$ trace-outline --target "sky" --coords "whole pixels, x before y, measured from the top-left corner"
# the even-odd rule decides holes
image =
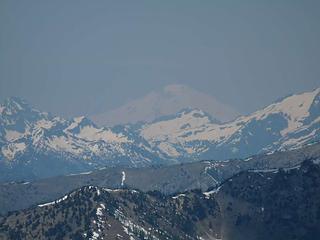
[[[273,0],[257,1],[236,0],[214,1],[196,1],[180,0],[147,1],[57,0],[32,0],[26,1],[0,0],[0,102],[10,96],[22,97],[40,109],[64,116],[90,115],[106,110],[115,108],[129,101],[170,84],[184,84],[213,96],[222,102],[231,105],[241,113],[249,113],[291,93],[307,91],[320,86],[320,13],[320,1]]]

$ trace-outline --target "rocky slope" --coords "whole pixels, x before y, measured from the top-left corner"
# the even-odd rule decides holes
[[[208,199],[200,193],[190,193],[184,198],[167,198],[158,193],[150,193],[146,194],[131,190],[112,190],[93,187],[88,186],[77,190],[54,202],[40,205],[33,209],[10,215],[0,221],[0,239],[108,239],[196,239],[197,236],[204,235],[208,227],[203,227],[203,225],[208,226],[211,220],[211,225],[218,225],[219,213],[216,202],[212,199]],[[217,231],[216,235],[220,235]]]
[[[224,183],[221,188],[215,196],[216,201],[219,203],[221,213],[222,223],[221,231],[222,239],[252,240],[257,239],[266,240],[299,239],[304,240],[313,239],[320,234],[320,167],[310,161],[305,161],[300,165],[290,169],[283,169],[271,171],[257,171],[241,172]]]
[[[45,203],[30,209],[11,213],[0,219],[0,239],[131,239],[212,239],[235,240],[249,239],[276,240],[284,239],[311,240],[320,234],[320,166],[310,161],[306,161],[299,165],[289,169],[266,171],[244,171],[228,179],[217,189],[203,193],[199,191],[186,192],[172,196],[165,196],[157,192],[144,193],[133,190],[113,190],[89,186],[81,188],[53,202]]]

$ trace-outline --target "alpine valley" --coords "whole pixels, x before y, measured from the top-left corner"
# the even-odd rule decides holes
[[[159,165],[168,165],[186,162],[195,162],[206,159],[219,160],[246,158],[252,155],[290,150],[320,141],[320,88],[311,91],[286,97],[258,111],[246,116],[241,116],[231,121],[222,123],[200,109],[192,108],[183,109],[176,114],[167,116],[163,116],[151,122],[119,125],[110,127],[99,127],[86,117],[80,117],[68,120],[38,110],[32,107],[25,101],[14,97],[6,100],[0,106],[0,180],[4,182],[22,180],[32,180],[60,175],[75,174],[105,167],[143,167]]]

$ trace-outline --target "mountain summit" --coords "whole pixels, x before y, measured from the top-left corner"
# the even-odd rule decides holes
[[[92,117],[95,122],[100,125],[111,125],[129,123],[133,123],[141,121],[145,121],[150,122],[162,116],[174,114],[186,108],[198,108],[207,112],[216,119],[222,122],[228,121],[234,119],[239,113],[231,107],[218,101],[218,100],[211,96],[184,85],[173,84],[175,85],[168,85],[159,91],[153,91],[141,98],[131,101],[116,109],[99,114]]]
[[[240,117],[232,121],[220,124],[215,122],[210,121],[207,117],[202,117],[196,112],[185,112],[176,117],[157,121],[149,124],[145,124],[141,129],[140,133],[152,146],[156,146],[163,150],[167,155],[172,157],[196,155],[201,159],[205,159],[209,158],[220,159],[243,157],[257,153],[297,147],[315,141],[319,141],[320,117],[320,87],[310,92],[292,95],[282,99],[264,108],[249,115]]]

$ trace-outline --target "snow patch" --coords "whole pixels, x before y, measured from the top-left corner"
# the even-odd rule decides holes
[[[219,192],[221,188],[221,186],[219,186],[219,187],[213,190],[206,192],[203,193],[208,200],[212,194],[215,194]]]
[[[19,139],[24,136],[24,133],[18,132],[19,131],[9,130],[5,130],[5,139],[10,142],[12,142]]]
[[[116,209],[114,213],[115,218],[123,225],[124,232],[128,235],[129,235],[130,239],[135,239],[136,234],[142,233],[145,235],[145,239],[158,240],[160,240],[155,236],[151,234],[151,233],[141,226],[133,222],[123,214],[120,208],[118,209]]]
[[[38,207],[43,207],[53,205],[61,202],[66,200],[68,197],[68,195],[65,195],[65,196],[57,200],[50,202],[38,205]]]
[[[27,147],[25,143],[21,142],[22,143],[11,143],[1,148],[2,152],[2,153],[6,159],[11,160],[13,160],[15,156],[19,153],[23,152],[26,148]]]
[[[91,240],[95,240],[99,239],[99,235],[100,237],[99,233],[98,233],[94,231],[93,232],[92,238],[88,238]]]
[[[126,179],[126,175],[124,171],[122,171],[121,187],[122,186],[123,187]]]
[[[64,136],[56,137],[58,136],[53,136],[49,141],[48,143],[49,147],[55,150],[60,151],[65,151],[70,153],[77,154],[77,155],[83,152],[83,150],[82,148],[78,148],[71,140]]]
[[[179,194],[177,195],[172,197],[172,199],[177,199],[181,197],[185,197],[187,195],[183,194]]]
[[[105,209],[105,205],[104,204],[100,204],[100,207],[97,208],[96,213],[97,216],[103,216],[103,210]]]
[[[36,128],[50,129],[51,128],[54,126],[54,122],[44,119],[42,119],[38,121],[35,125]]]
[[[160,150],[169,156],[178,157],[180,154],[170,143],[166,142],[161,142],[158,147],[159,147]]]
[[[99,141],[101,140],[108,143],[109,142],[125,143],[129,141],[128,140],[127,137],[121,134],[117,134],[108,129],[98,129],[94,127],[90,126],[86,126],[82,128],[81,129],[79,134],[77,134],[77,137],[82,138],[89,141]]]

